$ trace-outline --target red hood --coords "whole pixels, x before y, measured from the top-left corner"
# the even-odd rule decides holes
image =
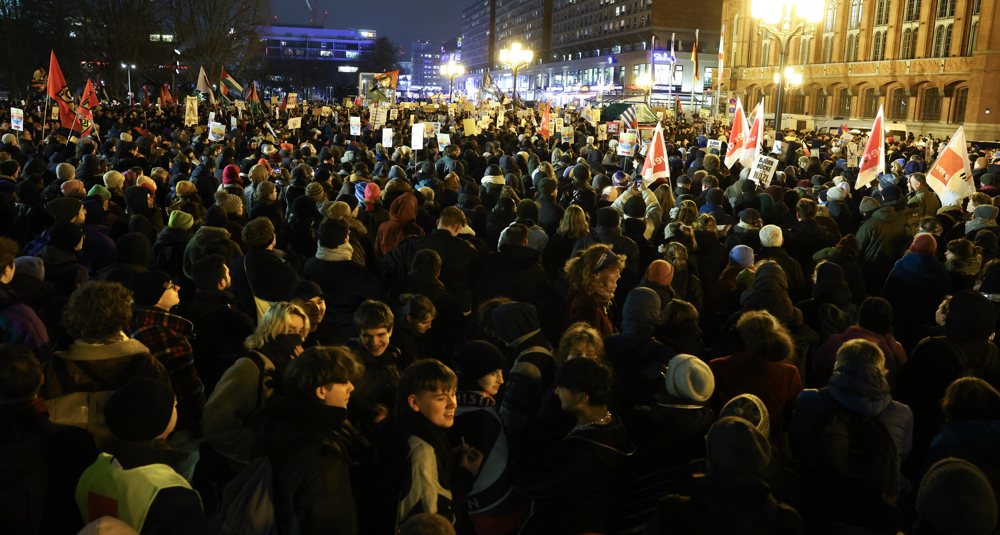
[[[399,196],[392,202],[389,210],[390,216],[390,220],[405,224],[415,221],[418,207],[418,202],[415,196],[411,192],[406,192]]]

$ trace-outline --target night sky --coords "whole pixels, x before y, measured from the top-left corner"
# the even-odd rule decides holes
[[[461,35],[461,0],[308,0],[314,5],[319,2],[318,13],[321,21],[324,12],[329,12],[325,25],[327,29],[374,29],[378,36],[385,36],[402,47],[407,61],[410,54],[410,43],[416,40],[446,41]],[[278,24],[309,24],[310,13],[305,0],[271,0],[272,15],[278,15]]]

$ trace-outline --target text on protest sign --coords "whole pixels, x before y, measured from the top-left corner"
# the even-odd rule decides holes
[[[759,153],[755,158],[751,168],[749,178],[758,184],[762,188],[768,187],[777,168],[778,160],[769,157]]]
[[[419,123],[412,126],[412,133],[411,148],[414,150],[419,150],[423,149],[424,143],[424,123]]]

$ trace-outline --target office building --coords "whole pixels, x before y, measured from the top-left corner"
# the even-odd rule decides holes
[[[494,6],[495,0],[466,0],[463,4],[462,50],[463,64],[469,73],[479,72],[490,67],[494,58]]]

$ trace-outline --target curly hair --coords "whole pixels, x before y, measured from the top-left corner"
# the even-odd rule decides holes
[[[565,265],[565,275],[570,287],[571,293],[591,294],[601,284],[598,278],[598,273],[593,272],[593,267],[606,252],[616,257],[614,262],[605,268],[621,271],[625,267],[626,255],[614,255],[612,247],[602,244],[595,244],[583,250],[578,251]]]
[[[72,293],[67,303],[62,316],[62,324],[73,339],[93,344],[110,342],[119,339],[122,332],[132,320],[132,292],[118,282],[91,282],[79,288]]]
[[[752,357],[769,362],[782,362],[791,356],[794,350],[794,346],[788,330],[773,315],[766,311],[750,311],[744,313],[737,322],[737,329],[746,353]]]
[[[557,233],[567,238],[576,239],[589,233],[590,231],[587,215],[581,207],[577,205],[571,205],[565,210],[564,215],[558,226]]]
[[[554,356],[557,366],[562,366],[567,360],[570,351],[577,342],[583,341],[593,346],[597,353],[597,360],[602,361],[605,354],[605,348],[600,333],[589,324],[585,322],[578,322],[571,325],[563,334],[561,338],[556,352]]]

